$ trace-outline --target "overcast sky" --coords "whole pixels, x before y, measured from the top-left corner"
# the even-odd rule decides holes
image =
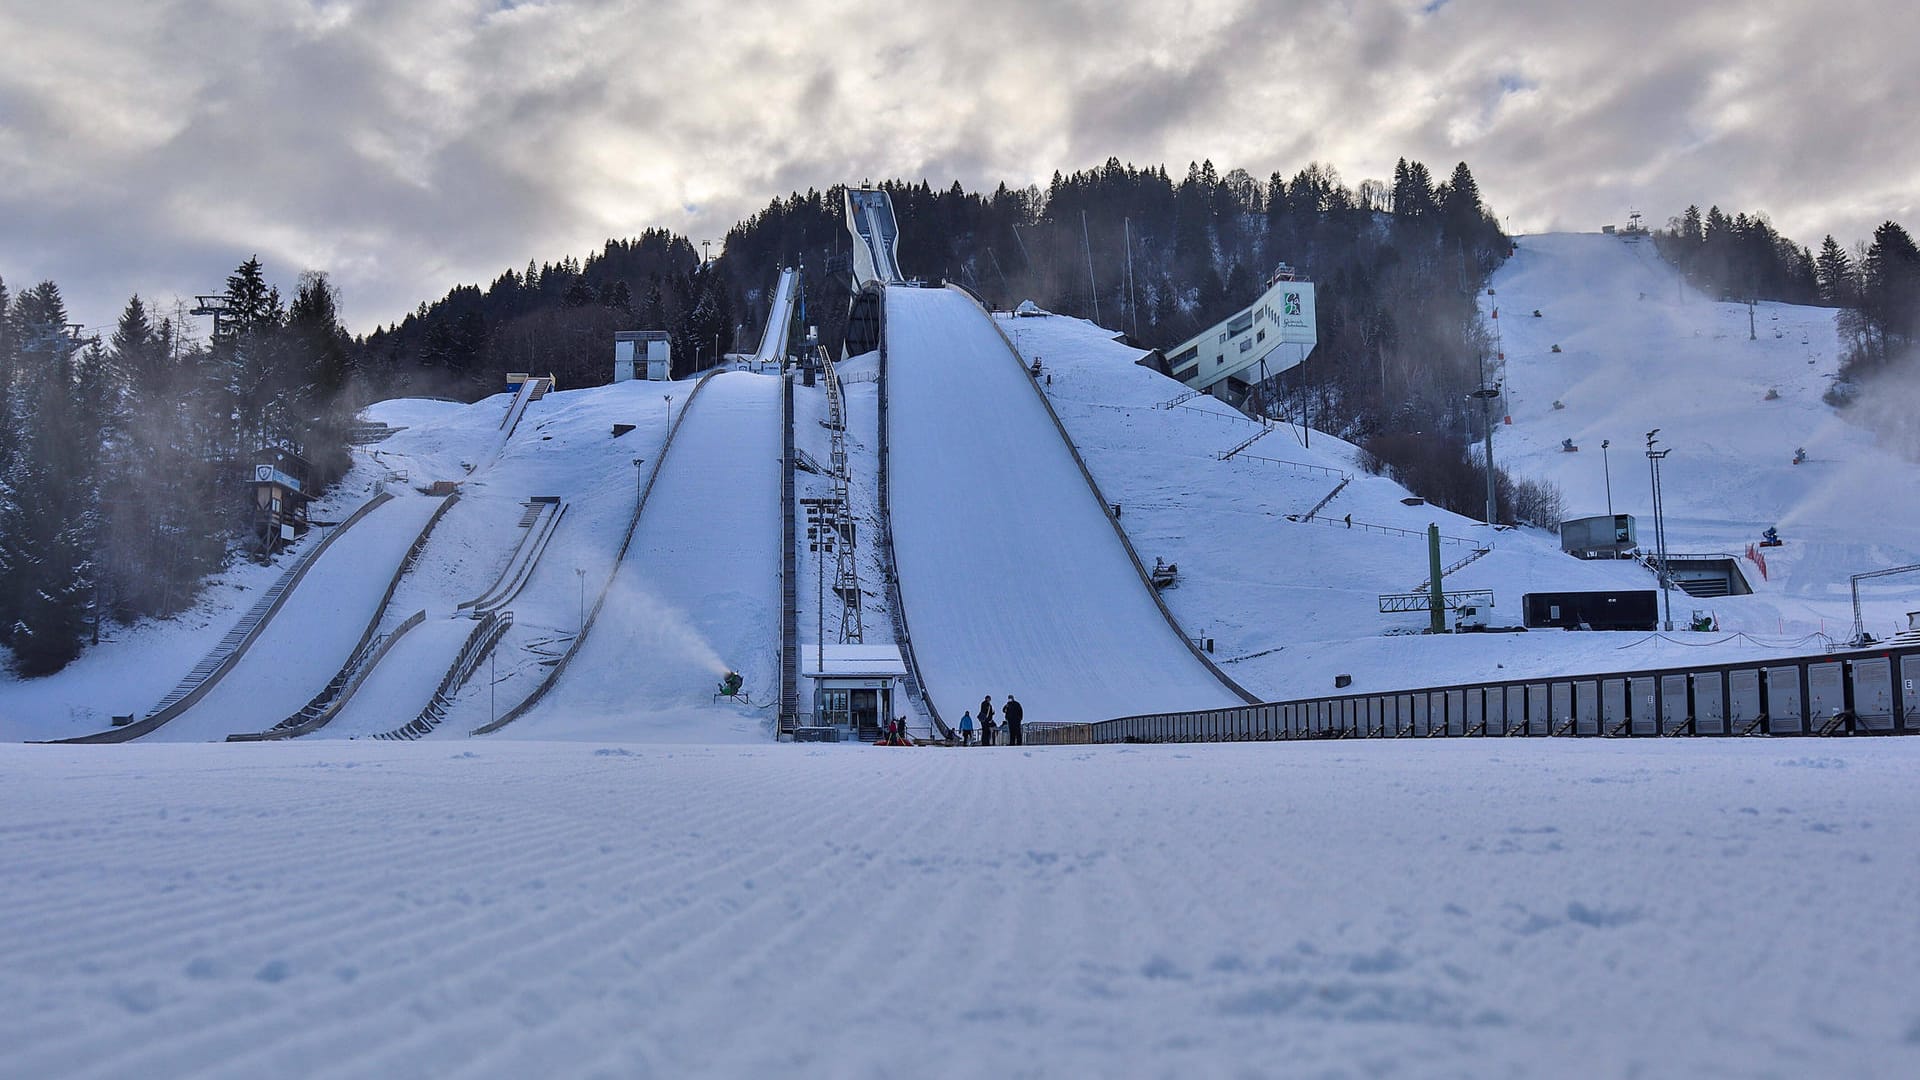
[[[889,176],[979,186],[1028,183],[1118,157],[1179,172],[1199,157],[1261,177],[1321,159],[1349,182],[1389,177],[1397,156],[1423,159],[1437,176],[1468,160],[1487,199],[1515,230],[1596,229],[1638,207],[1657,225],[1690,202],[1766,212],[1783,232],[1814,247],[1828,231],[1850,246],[1886,217],[1920,228],[1920,7],[1896,0],[1350,2],[969,0],[965,2],[514,0],[0,0],[0,273],[11,287],[57,279],[79,321],[106,324],[134,291],[159,301],[219,288],[234,264],[257,252],[285,292],[302,269],[327,269],[339,283],[351,328],[366,331],[457,285],[659,225],[706,240],[786,191]]]

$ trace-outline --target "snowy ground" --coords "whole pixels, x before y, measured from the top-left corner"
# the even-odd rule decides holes
[[[1501,741],[892,751],[857,747],[625,747],[480,741],[449,743],[0,747],[0,1041],[11,1077],[717,1075],[1914,1076],[1920,1069],[1920,928],[1899,912],[1920,887],[1911,836],[1920,740]]]
[[[1135,364],[1141,354],[1084,320],[1052,316],[1000,319],[1018,349],[1052,375],[1044,389],[1107,497],[1123,506],[1122,521],[1144,561],[1159,557],[1180,566],[1179,583],[1162,595],[1191,637],[1215,641],[1215,657],[1232,677],[1269,701],[1331,692],[1337,674],[1351,674],[1356,692],[1546,674],[1589,673],[1802,652],[1820,645],[1799,635],[1533,632],[1425,637],[1426,614],[1380,615],[1379,595],[1412,591],[1428,577],[1426,526],[1441,526],[1443,566],[1488,545],[1492,552],[1444,578],[1447,589],[1491,589],[1499,622],[1518,623],[1522,594],[1537,591],[1655,587],[1652,575],[1631,562],[1586,562],[1563,555],[1554,536],[1536,529],[1490,530],[1477,521],[1427,505],[1405,505],[1408,492],[1393,481],[1359,471],[1354,446],[1329,436],[1276,424],[1230,460],[1219,457],[1262,431],[1260,425],[1210,397],[1187,398],[1181,385]],[[1313,520],[1298,520],[1338,486],[1348,481]]]
[[[1724,304],[1677,285],[1674,272],[1651,247],[1593,233],[1520,237],[1516,253],[1493,277],[1494,295],[1481,297],[1483,313],[1498,309],[1511,423],[1496,430],[1496,459],[1519,474],[1550,479],[1564,489],[1570,515],[1606,513],[1609,477],[1615,510],[1638,516],[1643,545],[1652,546],[1650,479],[1644,435],[1655,427],[1670,454],[1661,471],[1670,551],[1743,553],[1768,525],[1777,525],[1788,543],[1765,551],[1768,579],[1744,563],[1756,595],[1711,603],[1725,625],[1774,636],[1824,632],[1844,640],[1851,630],[1848,574],[1920,562],[1920,466],[1864,424],[1864,410],[1837,411],[1821,400],[1839,364],[1834,310],[1774,303]],[[1920,574],[1867,583],[1862,591],[1867,627],[1882,638],[1905,628],[1905,612],[1920,609]],[[1809,460],[1793,466],[1794,450],[1804,447]],[[1567,437],[1582,449],[1576,454],[1559,449]]]

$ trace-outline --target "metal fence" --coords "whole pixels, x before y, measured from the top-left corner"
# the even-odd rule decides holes
[[[1246,741],[1347,738],[1462,737],[1540,737],[1920,734],[1920,645],[1839,655],[1827,654],[1736,663],[1465,684],[1395,692],[1356,694],[1187,712],[1145,714],[1086,724],[1028,725],[1025,740],[1033,745],[1109,743]]]

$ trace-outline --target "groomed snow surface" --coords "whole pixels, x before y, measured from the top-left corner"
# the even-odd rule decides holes
[[[498,1076],[1650,1076],[1904,1077],[1920,1073],[1920,927],[1905,913],[1920,884],[1911,831],[1920,740],[1452,741],[956,750],[831,747],[649,747],[493,742],[0,747],[0,1045],[9,1077]]]

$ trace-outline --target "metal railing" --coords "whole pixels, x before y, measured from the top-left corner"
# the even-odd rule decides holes
[[[1282,701],[1221,709],[1144,714],[1091,723],[1027,725],[1026,741],[1033,745],[1432,737],[1553,737],[1920,734],[1920,644],[1837,656],[1829,653],[1736,662],[1480,682]]]

